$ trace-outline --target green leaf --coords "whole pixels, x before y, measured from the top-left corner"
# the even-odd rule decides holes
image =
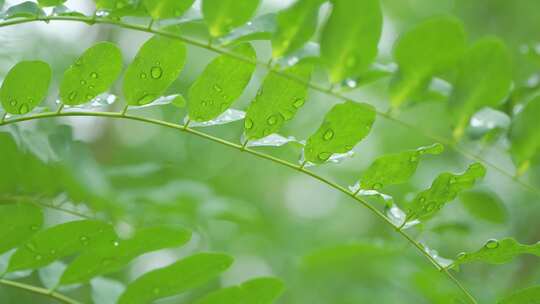
[[[415,150],[406,151],[398,153],[385,155],[378,158],[364,171],[360,180],[360,189],[370,189],[379,190],[388,185],[403,183],[409,180],[415,172],[421,156],[427,154],[437,155],[443,152],[444,146],[438,143],[432,145],[420,147]]]
[[[501,104],[508,95],[512,82],[512,71],[510,54],[503,42],[497,38],[484,38],[473,45],[466,53],[460,65],[456,82],[450,98],[450,104],[454,122],[455,122],[454,137],[459,139],[463,134],[465,129],[472,115],[481,108],[486,106],[495,107]]]
[[[540,95],[527,103],[523,109],[513,118],[509,136],[511,143],[510,151],[512,155],[514,162],[517,166],[517,176],[522,174],[530,167],[530,160],[536,156],[540,150],[540,133],[538,130],[538,119],[540,116]]]
[[[267,278],[258,278],[247,281],[238,286],[234,286],[218,290],[209,294],[195,303],[198,304],[271,304],[282,294],[284,287],[281,280],[269,277]]]
[[[222,36],[230,32],[232,29],[242,25],[248,21],[253,15],[259,4],[260,0],[244,0],[240,1],[236,0],[202,0],[202,13],[209,28],[209,32],[211,36],[216,37]]]
[[[535,287],[524,288],[526,289],[519,290],[506,297],[498,302],[498,304],[540,304],[540,286],[533,286]]]
[[[185,229],[169,227],[153,227],[142,229],[136,232],[135,237],[125,240],[119,240],[115,242],[107,242],[94,247],[78,256],[67,268],[60,279],[60,283],[64,285],[81,282],[85,282],[96,276],[118,271],[136,257],[143,254],[165,248],[177,247],[183,245],[190,239],[191,233]]]
[[[218,43],[225,45],[230,45],[235,43],[252,41],[259,40],[270,40],[274,34],[276,30],[276,13],[269,13],[259,16],[255,17],[255,18],[243,26],[239,27],[235,29],[230,33],[226,35],[219,38]]]
[[[38,0],[39,5],[43,7],[49,7],[61,5],[65,2],[67,1],[65,0]]]
[[[484,191],[467,191],[460,194],[460,199],[466,210],[474,217],[498,224],[502,224],[506,222],[508,217],[508,213],[501,199],[492,192]]]
[[[5,13],[4,19],[21,18],[36,18],[41,17],[46,15],[44,11],[35,3],[30,1],[27,1],[16,5],[9,7]]]
[[[190,289],[200,286],[214,278],[229,267],[232,263],[232,258],[224,254],[212,253],[199,253],[191,256],[163,268],[154,270],[143,275],[127,286],[126,291],[121,295],[118,304],[127,304],[148,303],[154,300],[182,293]]]
[[[425,21],[403,34],[398,40],[394,47],[394,57],[399,66],[399,70],[392,82],[390,87],[391,97],[391,107],[395,109],[400,106],[422,90],[426,88],[434,74],[444,71],[455,65],[462,55],[465,50],[465,32],[461,21],[453,17],[437,17]]]
[[[474,262],[482,262],[492,264],[503,264],[509,262],[517,256],[521,254],[530,254],[540,256],[540,242],[532,245],[521,244],[512,238],[505,238],[501,240],[493,239],[488,240],[481,249],[477,250],[476,252],[468,253],[463,252],[458,254],[454,265],[456,265]]]
[[[2,223],[2,228],[0,231],[0,254],[14,248],[27,240],[40,229],[43,223],[43,215],[41,209],[28,202],[20,203],[0,205],[0,223]]]
[[[104,222],[92,220],[82,220],[64,223],[38,232],[20,247],[16,251],[11,258],[7,271],[13,271],[27,269],[35,269],[47,265],[56,260],[100,245],[106,242],[114,242],[117,237],[112,227]]]
[[[299,49],[313,36],[317,28],[317,24],[319,9],[324,0],[298,0],[288,8],[277,13],[277,31],[272,37],[272,57],[277,58]]]
[[[151,16],[154,20],[158,20],[170,18],[176,18],[182,16],[193,4],[195,0],[143,0],[144,5]]]
[[[187,103],[183,95],[180,94],[176,97],[175,97],[171,103],[176,107],[179,108],[183,108],[185,107]]]
[[[213,60],[205,69],[189,90],[188,97],[188,113],[191,120],[198,121],[206,121],[214,119],[228,109],[235,100],[239,98],[248,84],[255,69],[255,65],[249,63],[226,55],[221,55]],[[234,47],[231,51],[235,54],[251,60],[256,60],[256,52],[248,42]]]
[[[15,114],[25,114],[29,112],[41,103],[47,95],[51,77],[51,68],[47,63],[40,61],[21,61],[11,68],[5,77],[0,92],[0,99],[3,107],[8,113]]]
[[[143,44],[136,56],[134,60],[127,69],[124,81],[123,90],[127,103],[134,106],[148,104],[163,94],[173,81],[177,79],[184,65],[186,56],[186,48],[183,42],[165,37],[159,36],[154,36]]]
[[[442,173],[434,180],[430,188],[418,193],[411,203],[407,216],[407,221],[418,219],[419,220],[427,220],[440,210],[445,204],[455,199],[459,193],[470,188],[475,184],[476,180],[483,178],[486,171],[484,167],[479,163],[472,163],[463,174]]]
[[[85,103],[93,99],[98,95],[107,91],[113,84],[118,77],[122,69],[122,55],[120,50],[115,44],[108,42],[101,42],[89,48],[65,71],[60,86],[60,98],[63,103],[67,105],[77,105]]]
[[[258,139],[269,135],[278,132],[284,123],[292,119],[298,110],[304,105],[307,95],[307,86],[287,77],[273,73],[269,73],[266,77],[255,98],[248,108],[244,124],[245,133],[248,140]],[[309,81],[313,68],[312,64],[306,61],[303,61],[283,71],[295,78]]]
[[[352,101],[345,101],[347,102],[335,105],[326,115],[322,124],[316,132],[308,138],[304,151],[305,155],[305,160],[316,164],[320,164],[326,161],[335,153],[345,153],[353,149],[355,145],[368,135],[375,120],[376,114],[374,109],[371,105],[363,103],[356,103]]]
[[[379,2],[378,0],[334,0],[331,14],[322,31],[321,44],[321,55],[329,71],[329,79],[331,83],[339,83],[347,78],[352,78],[367,70],[370,65],[374,60],[377,54],[377,46],[381,35],[382,27],[382,14]]]
[[[139,4],[142,4],[142,0],[135,0],[137,1],[129,0],[94,0],[96,3],[96,9],[99,10],[105,11],[108,13],[100,17],[103,18],[110,18],[114,19],[125,16],[135,16],[142,17],[149,16],[145,6]]]

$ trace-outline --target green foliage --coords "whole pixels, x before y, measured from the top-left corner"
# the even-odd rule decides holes
[[[5,252],[15,247],[29,239],[36,231],[40,229],[43,223],[42,210],[36,206],[26,203],[16,203],[18,204],[0,205],[0,221],[4,226],[2,230],[0,230],[0,254]]]
[[[163,19],[179,17],[183,15],[193,4],[194,0],[143,0],[144,5],[151,16],[155,20],[159,20]]]
[[[235,286],[222,289],[209,294],[205,297],[196,302],[196,304],[272,304],[284,290],[283,284],[280,280],[273,278],[257,278],[243,283],[239,286]]]
[[[259,4],[260,0],[246,0],[242,1],[232,0],[202,0],[202,12],[205,20],[208,25],[208,29],[211,36],[216,37],[222,36],[228,33],[233,29],[247,22],[253,15]]]
[[[537,120],[540,114],[540,97],[537,97],[527,103],[523,109],[513,119],[509,136],[511,141],[511,147],[510,151],[515,162],[518,167],[518,175],[524,173],[530,165],[530,160],[537,155],[540,147],[540,133],[537,129],[538,124]]]
[[[229,267],[232,263],[232,258],[226,255],[213,253],[201,253],[186,258],[168,266],[154,270],[145,274],[129,284],[126,290],[121,296],[118,303],[121,304],[127,303],[131,304],[142,303],[147,303],[160,298],[176,295],[203,284],[214,278]]]
[[[497,303],[500,304],[520,304],[524,303],[531,304],[535,304],[540,303],[540,286],[536,286],[517,291]]]
[[[391,108],[397,108],[424,90],[433,76],[450,68],[459,60],[465,49],[465,32],[461,23],[458,19],[451,17],[436,17],[422,22],[403,34],[397,41],[394,47],[394,56],[399,68],[398,72],[392,81],[390,90],[391,94]]]
[[[114,44],[107,42],[101,42],[89,48],[64,72],[64,76],[60,85],[60,97],[62,102],[67,105],[77,105],[85,103],[91,100],[100,94],[107,91],[118,77],[122,69],[122,55],[120,49]]]
[[[375,120],[375,113],[374,109],[371,105],[352,102],[351,100],[344,103],[335,105],[326,115],[322,124],[316,132],[308,138],[305,149],[305,160],[313,163],[320,164],[326,161],[335,153],[345,153],[349,151],[369,133]]]
[[[5,19],[18,18],[37,18],[45,15],[45,12],[35,3],[30,1],[26,1],[19,4],[8,8],[5,13]]]
[[[191,87],[188,94],[188,111],[190,119],[197,121],[208,121],[214,119],[228,109],[234,101],[240,97],[250,80],[255,69],[255,66],[246,62],[222,54],[210,63]],[[244,43],[233,48],[231,51],[238,55],[252,60],[256,60],[256,53],[252,46],[248,43]]]
[[[540,256],[540,242],[533,245],[522,244],[511,238],[505,238],[501,240],[493,239],[488,240],[480,250],[469,253],[462,253],[458,254],[455,265],[474,262],[481,262],[493,264],[503,264],[508,262],[520,254],[530,254]]]
[[[375,0],[358,1],[354,0],[334,0],[333,5],[332,12],[322,31],[321,42],[321,55],[326,65],[329,75],[329,79],[331,83],[338,83],[347,78],[352,78],[367,70],[369,66],[374,60],[377,54],[377,46],[381,35],[382,27],[382,14],[379,1]]]
[[[248,140],[258,139],[279,131],[284,123],[292,119],[296,113],[305,103],[307,96],[307,86],[282,75],[271,73],[266,76],[255,98],[249,106],[247,110],[244,126],[245,134]],[[303,61],[283,71],[299,79],[308,80],[310,79],[313,67],[310,62]]]
[[[486,191],[467,191],[460,194],[459,197],[463,205],[472,216],[497,224],[504,224],[508,219],[508,214],[506,208],[500,198],[496,196],[496,194]]]
[[[67,0],[38,0],[39,5],[43,7],[47,7],[56,6],[63,4]]]
[[[18,63],[10,69],[4,80],[0,89],[0,100],[3,107],[8,113],[17,114],[25,114],[29,112],[42,102],[47,95],[51,77],[51,69],[47,63],[40,61],[23,61]]]
[[[144,105],[153,101],[164,93],[165,91],[179,75],[185,63],[186,51],[185,45],[180,41],[160,36],[154,36],[143,44],[133,61],[126,70],[123,88],[124,95],[129,105]]]

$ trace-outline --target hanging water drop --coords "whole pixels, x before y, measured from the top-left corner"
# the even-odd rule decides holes
[[[326,141],[327,141],[331,140],[334,136],[334,131],[332,129],[328,129],[323,135],[323,139]]]
[[[250,130],[248,129],[252,129],[254,124],[252,120],[248,118],[247,118],[244,123],[244,125],[245,129]]]
[[[96,79],[98,78],[98,74],[96,72],[92,72],[90,75],[91,78]]]
[[[270,115],[272,116],[268,117],[267,122],[269,125],[275,125],[277,123],[278,119],[276,115]]]
[[[305,101],[303,98],[298,98],[294,100],[293,105],[296,109],[297,109],[303,106],[303,105]]]
[[[155,66],[151,68],[150,74],[152,78],[157,79],[161,77],[163,73],[163,71],[161,67]]]
[[[82,85],[86,85],[86,81],[85,80],[81,80],[80,83]]]
[[[69,95],[68,97],[70,101],[76,100],[75,99],[77,95],[77,92],[76,91],[72,91]]]
[[[14,99],[10,101],[10,105],[12,106],[16,106],[17,104],[17,100]]]
[[[318,154],[318,158],[323,161],[325,161],[329,159],[332,154],[328,152],[322,152]]]
[[[146,73],[142,72],[140,75],[140,78],[144,79],[148,77],[147,76]]]
[[[484,246],[486,247],[484,248],[490,249],[494,249],[499,247],[499,241],[495,239],[489,239]]]
[[[458,259],[456,260],[461,260],[465,258],[466,257],[466,253],[465,252],[462,252],[458,253],[456,257]]]
[[[213,89],[217,92],[222,92],[223,90],[219,85],[215,84],[213,87]]]
[[[29,112],[29,106],[26,104],[22,104],[19,109],[19,113],[21,114],[25,114]]]

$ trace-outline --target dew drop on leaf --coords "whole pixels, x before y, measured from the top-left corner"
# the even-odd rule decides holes
[[[302,107],[303,103],[304,105],[305,100],[302,98],[298,98],[293,102],[293,106],[298,109],[298,108]]]
[[[80,83],[82,85],[86,85],[86,81],[85,80],[81,80]]]
[[[318,154],[318,158],[323,161],[325,161],[329,159],[331,155],[331,153],[327,152],[322,152]]]
[[[75,99],[77,95],[77,92],[74,91],[70,93],[68,97],[70,101],[76,100]]]
[[[25,114],[29,112],[29,106],[26,104],[22,104],[19,109],[19,113],[21,114]]]
[[[495,239],[492,239],[488,240],[484,246],[486,247],[484,248],[490,249],[494,249],[499,247],[499,241]]]
[[[329,129],[324,133],[323,138],[326,141],[331,140],[334,136],[334,131],[330,129]]]
[[[155,66],[151,68],[150,74],[152,78],[157,79],[161,77],[163,73],[163,71],[161,67]]]
[[[464,259],[466,257],[466,253],[465,252],[461,252],[457,254],[456,258],[459,260]]]
[[[10,101],[10,105],[12,106],[16,106],[17,104],[17,100],[14,99]]]
[[[267,122],[270,125],[275,125],[277,123],[278,119],[276,116],[277,115],[270,115],[272,116],[268,117]]]
[[[252,126],[254,125],[252,120],[250,119],[246,119],[244,123],[244,125],[245,129],[249,129],[248,130],[254,127]]]
[[[213,89],[217,92],[222,92],[223,90],[219,85],[215,84],[213,87]]]
[[[144,79],[147,78],[146,72],[145,74],[144,72],[140,74],[140,78]]]
[[[96,79],[98,78],[98,74],[96,72],[92,72],[90,75],[91,78]]]

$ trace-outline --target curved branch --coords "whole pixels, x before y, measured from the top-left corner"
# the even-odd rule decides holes
[[[78,301],[64,295],[55,291],[53,291],[40,287],[18,282],[5,279],[0,279],[0,285],[3,285],[21,289],[37,294],[39,294],[53,299],[61,303],[70,304],[82,304]]]
[[[439,270],[445,274],[464,294],[470,302],[476,304],[476,300],[446,268],[441,265],[425,250],[423,246],[412,238],[409,234],[395,226],[383,213],[344,187],[311,171],[305,169],[302,165],[298,165],[264,153],[256,151],[239,144],[234,143],[182,125],[145,117],[129,115],[124,113],[110,112],[47,112],[43,113],[11,119],[0,122],[0,126],[26,121],[38,119],[72,116],[85,117],[102,117],[132,120],[170,128],[191,134],[207,140],[221,144],[255,156],[259,158],[265,159],[284,166],[298,171],[313,178],[350,197],[368,209],[379,218],[394,229],[411,244],[428,260]]]

